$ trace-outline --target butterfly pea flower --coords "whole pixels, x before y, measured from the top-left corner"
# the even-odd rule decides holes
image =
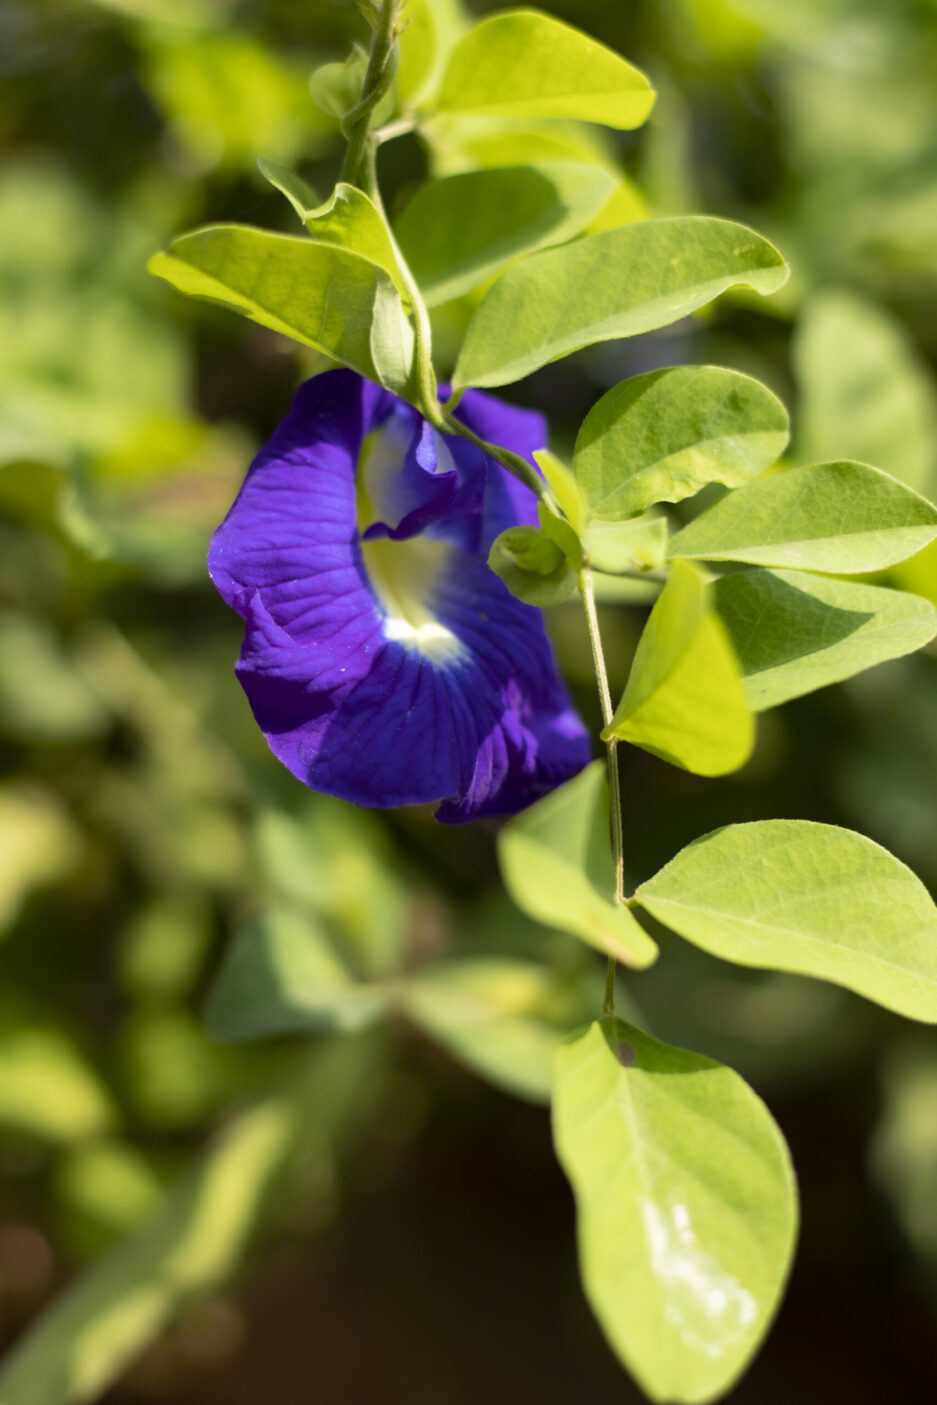
[[[437,819],[451,823],[517,811],[576,773],[589,760],[589,739],[560,679],[539,609],[517,601],[486,565],[493,538],[510,525],[536,522],[536,496],[473,443],[459,436],[443,435],[407,403],[346,369],[308,380],[298,391],[287,416],[254,461],[232,508],[212,539],[208,570],[220,594],[245,620],[245,636],[236,672],[272,752],[304,785],[373,808],[438,801]],[[458,417],[477,434],[528,458],[547,441],[541,416],[469,390],[459,406]]]

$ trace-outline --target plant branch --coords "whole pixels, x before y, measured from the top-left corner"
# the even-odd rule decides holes
[[[579,588],[583,601],[601,708],[603,727],[608,727],[612,721],[613,709],[595,602],[593,577],[591,571],[583,568],[579,577]],[[615,902],[625,905],[624,879],[623,822],[617,740],[613,737],[606,742],[608,760],[612,846],[615,872]],[[609,956],[603,1015],[614,1015],[615,958]]]
[[[398,0],[383,0],[373,25],[371,46],[360,98],[357,104],[346,113],[342,123],[342,130],[348,143],[340,178],[350,184],[360,186],[369,143],[371,117],[377,105],[390,88],[395,77],[398,59],[397,31],[396,26]]]

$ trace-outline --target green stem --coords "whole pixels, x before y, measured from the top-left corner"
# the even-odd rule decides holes
[[[369,58],[359,102],[345,116],[342,125],[348,144],[340,179],[350,184],[360,186],[369,142],[371,116],[378,103],[391,86],[395,75],[398,55],[396,23],[398,0],[383,0],[373,28]]]
[[[395,258],[413,313],[415,334],[414,361],[417,395],[423,415],[440,430],[445,428],[444,414],[438,401],[436,380],[432,357],[432,334],[429,315],[419,287],[396,240],[384,210],[376,170],[377,140],[372,136],[366,146],[364,164],[363,188],[382,214]]]
[[[604,729],[610,725],[613,715],[612,701],[595,603],[592,572],[584,568],[579,575],[579,587],[583,602],[598,689]],[[623,822],[617,741],[612,737],[606,742],[608,759],[612,845],[615,874],[615,902],[624,905],[625,901],[624,883]],[[603,1015],[614,1015],[615,958],[609,957]]]
[[[555,513],[557,509],[549,492],[547,485],[537,472],[520,456],[483,439],[453,416],[443,411],[443,426],[447,432],[461,435],[480,447],[486,454],[497,461],[536,494],[538,498]]]

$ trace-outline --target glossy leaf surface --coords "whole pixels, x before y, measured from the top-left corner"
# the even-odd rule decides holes
[[[782,403],[761,383],[731,370],[710,366],[681,366],[634,377],[609,390],[590,411],[580,428],[575,447],[574,469],[593,512],[601,518],[630,518],[659,502],[679,502],[712,481],[734,488],[765,471],[783,454],[788,438],[788,415]]]
[[[576,1198],[580,1267],[587,1297],[610,1343],[653,1401],[704,1402],[719,1396],[743,1370],[770,1323],[789,1269],[797,1226],[796,1192],[788,1152],[780,1132],[763,1103],[737,1074],[707,1058],[662,1044],[624,1022],[608,1018],[572,1035],[558,1053],[553,1112],[554,1144]]]
[[[729,574],[713,584],[715,604],[732,641],[742,670],[749,705],[756,711],[767,709],[918,649],[937,635],[937,612],[927,600],[905,592],[798,572],[755,569]]]
[[[645,221],[593,235],[557,249],[544,251],[507,270],[488,292],[469,326],[454,377],[456,386],[495,386],[509,383],[587,344],[644,333],[679,320],[733,286],[743,284],[762,294],[771,294],[785,283],[789,270],[781,255],[768,241],[744,226],[718,219],[691,216]]]
[[[519,118],[563,118],[594,122],[621,129],[636,128],[648,117],[656,94],[645,75],[609,49],[573,27],[536,10],[516,10],[496,14],[478,23],[460,40],[451,53],[438,98],[439,111]]]
[[[603,737],[616,736],[697,774],[720,775],[738,768],[748,759],[754,742],[754,723],[746,699],[737,661],[725,629],[715,613],[702,574],[688,563],[677,562],[653,609],[638,644],[625,692]]]
[[[499,834],[498,851],[501,870],[509,895],[521,910],[536,920],[579,937],[597,949],[633,967],[647,967],[657,956],[657,947],[626,907],[614,903],[614,875],[610,853],[608,789],[603,762],[595,761],[579,775],[513,819]]]
[[[214,1037],[230,1042],[301,1029],[356,1029],[381,1015],[388,1000],[378,987],[357,984],[336,953],[325,931],[313,919],[288,908],[275,908],[239,932],[231,942],[209,999],[205,1018]]]
[[[694,841],[635,893],[635,900],[669,927],[713,955],[744,965],[817,977],[845,987],[909,1018],[937,1023],[937,909],[923,884],[903,863],[866,837],[831,825],[792,820],[773,820],[728,826]]]
[[[399,244],[429,306],[457,297],[484,281],[513,259],[553,244],[558,244],[577,236],[605,205],[616,184],[613,177],[599,167],[571,162],[555,162],[538,166],[522,165],[456,174],[420,187],[404,209],[395,228]]]
[[[375,264],[343,248],[243,226],[220,225],[189,233],[174,241],[168,253],[158,253],[149,260],[148,269],[183,293],[223,304],[280,333],[319,350],[400,394],[407,392],[413,355],[413,335],[398,292],[388,274]]]
[[[733,561],[836,573],[879,571],[914,554],[937,536],[937,508],[892,477],[862,463],[839,462],[792,469],[761,479],[725,496],[671,539],[670,554],[675,557]]]

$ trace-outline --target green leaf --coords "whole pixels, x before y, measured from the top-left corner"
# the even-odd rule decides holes
[[[620,1020],[608,1018],[576,1033],[559,1049],[553,1111],[554,1147],[575,1194],[580,1265],[585,1293],[611,1345],[651,1399],[662,1402],[705,1402],[720,1396],[743,1371],[768,1328],[787,1277],[797,1230],[796,1188],[786,1143],[766,1107],[739,1075],[707,1058],[662,1044]]]
[[[606,521],[595,517],[582,533],[582,544],[591,568],[611,574],[622,573],[639,569],[656,569],[664,564],[667,553],[668,524],[664,516],[646,519],[633,519],[625,521]]]
[[[882,471],[859,463],[839,462],[789,469],[753,482],[726,495],[671,539],[670,556],[717,561],[726,560],[843,574],[881,570],[914,554],[937,536],[937,507]]]
[[[157,253],[149,260],[148,269],[184,293],[231,307],[257,322],[320,351],[398,393],[407,394],[413,358],[413,333],[398,292],[388,274],[375,264],[343,248],[238,225],[219,225],[196,231],[174,240],[168,253]]]
[[[437,59],[437,44],[436,21],[430,0],[406,0],[405,22],[399,36],[399,59],[396,77],[396,85],[398,93],[405,103],[410,103],[422,93],[432,74]]]
[[[937,612],[927,600],[905,592],[796,572],[755,569],[731,573],[714,583],[715,604],[736,650],[750,707],[759,712],[851,676],[880,663],[915,651],[937,635]]]
[[[577,575],[569,566],[563,551],[549,535],[531,526],[523,525],[505,530],[495,539],[488,556],[488,566],[504,582],[515,597],[535,606],[544,607],[559,603],[571,596],[577,589]]]
[[[94,1071],[73,1042],[57,1028],[33,1025],[0,1031],[0,1124],[44,1141],[63,1143],[80,1142],[110,1128],[114,1121],[114,1110]]]
[[[533,450],[533,456],[558,504],[576,533],[580,533],[586,523],[587,509],[584,498],[575,476],[565,463],[547,448]]]
[[[322,203],[313,188],[299,175],[287,166],[275,161],[261,157],[256,164],[264,178],[288,200],[301,221],[305,223],[307,214]]]
[[[327,200],[315,208],[306,210],[301,216],[311,237],[318,243],[335,245],[375,264],[389,274],[402,295],[405,291],[390,231],[383,215],[366,193],[344,182],[339,182]]]
[[[411,1020],[471,1069],[508,1092],[538,1102],[548,1103],[552,1086],[553,1064],[561,1036],[559,1027],[549,1022],[543,1014],[551,989],[550,970],[534,963],[499,957],[478,957],[434,965],[407,980],[400,992],[401,1009]]]
[[[493,15],[474,26],[457,44],[450,55],[438,99],[438,110],[510,118],[564,118],[595,122],[622,130],[641,126],[653,106],[655,94],[646,76],[615,53],[580,31],[536,10],[516,10]]]
[[[615,186],[614,177],[597,167],[573,162],[556,162],[537,166],[523,165],[458,174],[422,185],[404,209],[396,226],[397,240],[429,306],[460,296],[487,279],[509,262],[535,250],[567,241],[578,235],[602,209]]]
[[[775,820],[728,826],[694,841],[635,893],[634,900],[679,934],[714,955],[742,965],[812,976],[841,985],[909,1018],[937,1024],[937,909],[923,884],[905,865],[868,838],[834,826],[804,821]]]
[[[714,610],[702,573],[685,562],[677,562],[656,602],[638,644],[625,692],[610,724],[601,735],[628,741],[675,765],[702,775],[722,775],[738,768],[749,758],[754,742],[754,722],[745,697],[737,660],[725,629]]]
[[[712,481],[734,488],[765,471],[783,454],[788,438],[788,415],[782,403],[761,383],[737,372],[713,366],[682,366],[653,372],[626,380],[605,394],[588,414],[578,433],[573,467],[593,512],[601,518],[630,518],[659,502],[679,502]]]
[[[937,395],[929,368],[899,322],[877,305],[845,290],[829,289],[811,295],[800,319],[794,341],[794,361],[799,387],[797,448],[802,459],[817,461],[840,455],[877,465],[917,491],[933,490],[937,456]]]
[[[675,322],[737,284],[767,295],[784,285],[790,270],[780,254],[769,242],[743,225],[712,218],[691,216],[646,221],[592,235],[556,249],[544,251],[507,270],[489,290],[470,323],[454,377],[455,387],[505,385],[590,343],[640,334]]]
[[[274,908],[240,931],[233,939],[210,994],[206,1010],[206,1022],[213,1037],[225,1041],[245,1040],[288,1031],[315,1029],[355,1030],[381,1016],[388,999],[379,987],[357,984],[333,949],[324,930],[312,919],[287,908]]]
[[[0,1373],[0,1397],[6,1405],[54,1405],[95,1400],[127,1368],[135,1356],[197,1295],[204,1294],[231,1275],[257,1218],[262,1200],[293,1136],[290,1109],[272,1100],[239,1119],[199,1169],[179,1182],[155,1216],[143,1228],[100,1259],[60,1297],[8,1356]]]
[[[656,959],[657,947],[626,907],[614,903],[614,871],[611,857],[607,782],[603,762],[595,761],[576,777],[513,819],[499,834],[498,851],[501,872],[510,897],[525,914],[545,924],[579,937],[590,945],[631,967],[646,967]]]

